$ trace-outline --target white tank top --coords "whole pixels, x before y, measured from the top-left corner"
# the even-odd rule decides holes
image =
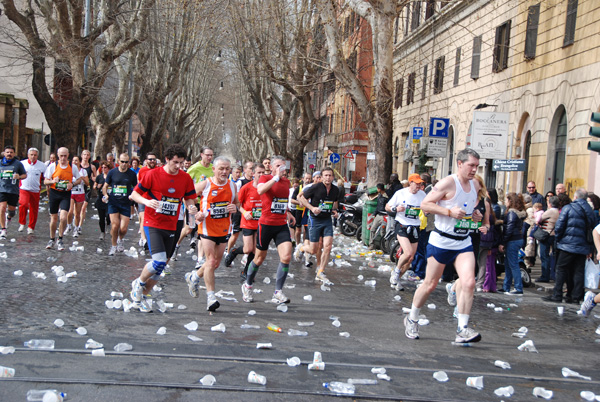
[[[466,211],[466,216],[461,220],[442,215],[436,215],[435,220],[435,229],[451,235],[462,237],[467,236],[464,240],[457,240],[445,237],[434,231],[431,234],[429,243],[437,247],[450,250],[461,250],[471,245],[471,239],[468,235],[469,233],[469,228],[473,229],[476,225],[472,220],[472,214],[474,209],[477,204],[477,193],[472,179],[469,181],[470,185],[470,192],[466,193],[463,189],[458,179],[457,175],[451,175],[455,183],[455,194],[453,198],[449,200],[440,200],[437,204],[443,207],[450,209],[457,206]]]

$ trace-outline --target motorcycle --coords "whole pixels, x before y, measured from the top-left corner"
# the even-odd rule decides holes
[[[343,209],[343,213],[341,215],[338,219],[338,223],[342,234],[346,236],[352,237],[356,236],[360,229],[362,225],[362,211],[364,202],[360,200],[355,203],[351,205],[350,204],[340,203]]]

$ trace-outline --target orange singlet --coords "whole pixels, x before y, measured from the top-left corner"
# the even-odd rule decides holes
[[[227,236],[231,230],[231,218],[226,209],[227,205],[234,201],[236,193],[236,186],[229,178],[224,184],[220,185],[214,183],[213,178],[209,178],[208,183],[200,196],[201,198],[200,207],[202,211],[210,211],[210,213],[199,226],[199,234],[211,237],[220,237]]]
[[[73,176],[72,168],[69,163],[66,168],[62,168],[58,162],[55,167],[55,171],[52,175],[52,179],[59,177],[59,182],[51,184],[51,188],[60,191],[67,191],[67,186],[69,182],[72,182]]]

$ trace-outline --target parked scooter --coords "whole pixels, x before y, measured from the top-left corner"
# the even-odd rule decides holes
[[[338,223],[342,234],[351,237],[356,236],[362,223],[362,217],[364,200],[363,202],[360,198],[357,202],[351,205],[350,204],[340,203],[344,211],[338,219]]]

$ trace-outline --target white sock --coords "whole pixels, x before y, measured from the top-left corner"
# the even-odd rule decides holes
[[[197,271],[193,271],[191,278],[192,282],[197,283],[198,283],[200,279],[198,275],[197,276]]]
[[[458,317],[458,328],[459,330],[467,327],[468,326],[469,318],[470,317],[469,314],[460,314],[459,312]]]
[[[207,291],[206,293],[207,295],[207,299],[214,295],[215,292],[213,291]]]
[[[304,256],[305,262],[307,263],[309,262],[312,255],[310,253],[306,252],[305,251]]]
[[[420,311],[421,309],[416,307],[414,304],[412,304],[411,309],[409,316],[409,319],[412,321],[417,322],[419,319]]]

